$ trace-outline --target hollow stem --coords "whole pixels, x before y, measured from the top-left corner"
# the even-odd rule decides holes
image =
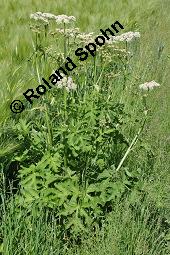
[[[117,168],[116,167],[116,172],[118,172],[122,166],[125,160],[132,149],[138,140],[139,137],[144,128],[146,121],[147,118],[145,116],[145,118],[142,125],[139,129],[137,133],[131,143],[123,157],[120,162]]]

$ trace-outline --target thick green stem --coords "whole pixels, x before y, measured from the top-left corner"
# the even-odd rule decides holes
[[[67,124],[67,92],[65,88],[64,90],[64,123],[66,127]],[[67,147],[66,136],[66,132],[65,130],[63,136],[64,140],[63,138],[64,142],[64,166],[66,170],[67,167]]]
[[[128,72],[128,44],[126,40],[125,44],[126,54],[125,61],[126,61],[125,65],[124,80],[123,91],[125,89],[126,85],[127,76]]]
[[[67,51],[66,38],[66,27],[65,23],[63,23],[64,25],[64,58],[66,58]]]
[[[47,106],[45,103],[45,118],[47,129],[47,143],[48,149],[51,149],[52,147],[52,139],[53,141],[52,136],[52,132],[51,131],[50,120]]]
[[[96,56],[94,56],[94,86],[96,82],[96,70],[97,72],[96,65]]]

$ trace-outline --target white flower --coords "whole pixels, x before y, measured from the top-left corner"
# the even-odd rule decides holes
[[[140,38],[140,33],[138,32],[130,32],[132,31],[121,34],[123,35],[117,36],[113,36],[111,40],[107,42],[110,43],[111,43],[119,41],[124,41],[128,42],[133,40],[137,38]]]
[[[57,18],[56,17],[56,15],[49,13],[42,13],[42,16],[45,18],[49,19],[49,20]]]
[[[76,18],[73,16],[69,16],[62,14],[64,15],[59,15],[57,16],[53,14],[49,13],[36,12],[36,13],[30,15],[30,18],[36,20],[41,20],[45,22],[48,22],[48,20],[55,20],[58,24],[63,23],[69,23],[73,21],[76,21]]]
[[[56,23],[60,24],[63,23],[67,24],[71,22],[75,22],[76,20],[77,19],[73,16],[68,16],[63,14],[61,15],[55,16],[55,19]]]
[[[56,32],[62,34],[64,34],[68,37],[74,37],[79,34],[79,28],[75,28],[71,29],[64,29],[66,30],[62,29],[56,29]]]
[[[139,85],[139,88],[142,90],[152,90],[156,87],[160,87],[160,84],[159,84],[154,81],[149,81],[151,82],[147,82],[143,84]]]
[[[92,32],[90,33],[82,33],[78,34],[77,38],[80,40],[85,43],[89,43],[93,41],[94,40],[93,35],[95,33]]]
[[[35,20],[38,21],[39,20],[40,21],[44,21],[42,22],[48,23],[48,19],[43,16],[43,13],[39,12],[37,12],[35,13],[30,15],[30,18]]]
[[[78,87],[77,86],[73,81],[71,77],[63,77],[63,79],[58,82],[57,81],[57,86],[58,88],[62,88],[65,87],[67,91],[74,90]]]

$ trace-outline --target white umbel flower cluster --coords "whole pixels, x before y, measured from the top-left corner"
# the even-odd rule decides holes
[[[68,16],[63,14],[61,15],[56,16],[56,15],[49,13],[47,13],[37,12],[32,14],[31,13],[30,18],[36,20],[36,21],[40,20],[38,21],[43,21],[47,23],[48,23],[49,20],[54,20],[59,24],[63,23],[67,24],[71,22],[76,21],[76,18],[73,16]]]
[[[67,91],[76,90],[77,86],[73,81],[71,77],[63,77],[63,79],[58,82],[57,83],[57,87],[60,88],[66,88]]]
[[[73,28],[71,29],[64,29],[66,30],[62,29],[58,29],[54,30],[57,32],[55,33],[61,33],[59,34],[66,35],[68,37],[74,37],[79,34],[79,28]]]
[[[113,38],[109,41],[107,42],[110,43],[124,41],[129,42],[137,38],[140,38],[140,33],[138,32],[130,32],[132,31],[121,34],[123,35],[117,36],[111,37]]]
[[[46,23],[48,23],[48,19],[47,16],[40,12],[37,12],[32,14],[31,13],[30,18],[35,20],[38,21],[42,21]]]
[[[153,80],[154,81],[147,82],[143,84],[139,85],[139,88],[142,90],[152,90],[157,87],[160,87],[160,84],[156,82]]]
[[[42,17],[43,17],[49,20],[55,19],[57,17],[53,14],[49,13],[41,13]]]
[[[75,20],[77,19],[73,16],[69,16],[62,14],[63,15],[59,15],[55,17],[55,19],[56,23],[60,24],[63,23],[68,24],[69,23],[77,21]]]
[[[93,41],[95,39],[93,37],[94,33],[92,32],[88,33],[82,33],[78,34],[77,39],[78,39],[83,42],[85,43],[89,43]]]

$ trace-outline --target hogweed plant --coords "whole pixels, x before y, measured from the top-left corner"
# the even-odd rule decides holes
[[[127,85],[131,75],[127,70],[126,66],[130,66],[129,59],[133,59],[134,52],[129,52],[128,44],[133,44],[133,39],[141,37],[138,32],[130,32],[114,37],[109,43],[98,49],[94,58],[90,58],[85,62],[78,63],[77,69],[72,72],[71,76],[66,76],[51,90],[38,101],[39,107],[35,103],[33,108],[27,110],[27,115],[25,120],[20,119],[19,123],[13,128],[23,149],[15,152],[13,157],[20,165],[19,175],[20,181],[20,190],[16,197],[16,201],[19,207],[25,207],[30,208],[34,206],[53,209],[59,224],[63,227],[64,233],[80,233],[91,227],[93,222],[102,221],[106,212],[112,210],[116,198],[120,198],[132,189],[136,180],[141,178],[139,172],[132,173],[134,167],[129,168],[126,160],[136,144],[145,126],[147,115],[147,105],[145,99],[140,107],[141,117],[138,116],[138,125],[134,126],[132,132],[126,132],[128,125],[126,119],[130,122],[134,120],[133,112],[129,111],[122,99],[126,92],[132,89]],[[30,59],[32,66],[36,71],[36,78],[40,82],[40,77],[47,75],[58,66],[64,63],[65,56],[73,54],[76,45],[82,46],[93,39],[94,33],[82,33],[79,28],[74,27],[75,17],[38,12],[31,15],[35,23],[30,26],[35,36],[33,44],[33,53]],[[143,95],[137,92],[133,102],[141,101]],[[150,85],[141,85],[140,88],[153,88],[157,83]],[[58,58],[59,63],[55,62]]]

